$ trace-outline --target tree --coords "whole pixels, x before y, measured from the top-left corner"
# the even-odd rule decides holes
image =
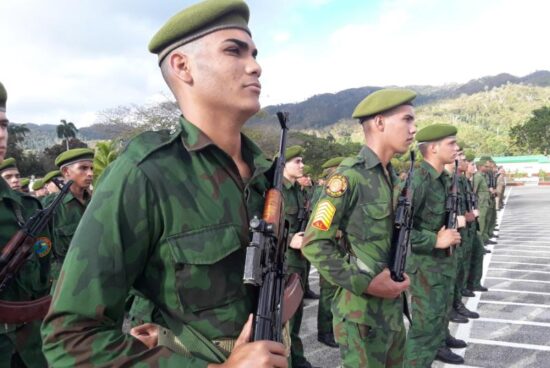
[[[94,174],[94,188],[101,175],[107,166],[116,159],[118,155],[117,143],[113,140],[111,141],[98,142],[95,148],[94,161],[93,160]]]
[[[61,119],[60,122],[62,123],[58,125],[56,129],[58,139],[59,138],[65,140],[66,146],[66,150],[69,150],[69,138],[76,138],[76,134],[78,130],[75,125],[71,122],[67,122],[65,119]]]
[[[15,158],[19,170],[22,176],[26,176],[35,175],[40,176],[44,174],[45,172],[38,157],[35,153],[28,151],[24,151],[21,146],[25,139],[26,134],[30,132],[28,128],[24,125],[12,123],[8,124],[8,133],[9,137],[8,141],[6,157],[11,157]]]
[[[547,154],[550,150],[550,106],[545,106],[532,112],[532,116],[528,121],[523,124],[517,125],[511,128],[510,135],[515,144],[519,146],[531,154],[540,153]]]
[[[44,149],[41,159],[42,165],[47,172],[57,169],[55,165],[55,160],[58,155],[65,151],[66,146],[62,144],[56,144],[52,146]],[[86,148],[89,146],[83,142],[76,138],[70,138],[68,144],[71,148]]]
[[[14,144],[17,144],[23,141],[27,133],[31,132],[30,131],[24,124],[19,124],[11,123],[8,125],[8,129],[9,141]]]

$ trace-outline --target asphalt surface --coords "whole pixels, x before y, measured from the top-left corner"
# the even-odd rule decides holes
[[[463,299],[468,308],[481,314],[480,320],[472,320],[467,324],[450,324],[453,335],[468,342],[468,348],[453,350],[465,358],[464,368],[475,367],[493,368],[509,367],[518,368],[531,367],[550,368],[550,187],[513,187],[507,191],[507,199],[505,209],[498,212],[499,230],[497,244],[490,246],[492,253],[485,256],[483,284],[491,290],[484,293],[476,292],[476,297]],[[339,351],[317,342],[317,300],[306,300],[306,304],[301,333],[307,358],[316,367],[331,368],[340,366]],[[318,273],[313,267],[309,278],[312,289],[318,292]],[[434,362],[433,368],[452,367],[451,365]]]

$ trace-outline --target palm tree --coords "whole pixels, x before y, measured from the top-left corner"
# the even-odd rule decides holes
[[[27,133],[31,132],[30,131],[25,125],[21,124],[22,125],[16,124],[9,124],[8,127],[8,134],[10,138],[10,142],[11,141],[16,144],[22,141]]]
[[[57,138],[64,139],[66,143],[66,150],[69,150],[69,138],[75,138],[78,131],[78,130],[75,125],[71,122],[68,122],[64,119],[60,119],[61,124],[57,126],[56,130],[57,134]]]

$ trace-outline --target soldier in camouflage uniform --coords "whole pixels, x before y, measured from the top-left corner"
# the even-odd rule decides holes
[[[502,209],[503,207],[504,196],[505,192],[506,182],[506,172],[502,166],[498,168],[497,177],[497,189],[496,187],[497,196],[496,201],[497,199],[497,211]]]
[[[73,236],[86,208],[90,202],[91,196],[90,186],[93,179],[93,161],[94,151],[87,148],[79,148],[66,151],[62,153],[56,158],[55,163],[59,168],[64,178],[64,181],[73,180],[70,190],[64,198],[62,204],[58,207],[52,220],[52,224],[54,233],[54,247],[53,251],[54,259],[52,266],[52,277],[54,284],[58,278],[61,267]],[[55,193],[43,199],[43,204],[48,205],[56,197]]]
[[[410,283],[407,276],[403,282],[393,282],[388,267],[394,216],[394,187],[398,180],[389,160],[396,154],[406,152],[416,132],[414,110],[410,102],[417,96],[413,91],[396,89],[384,89],[373,93],[360,102],[352,116],[358,119],[362,126],[365,138],[365,145],[356,157],[343,160],[335,173],[329,178],[312,215],[306,231],[303,253],[329,282],[338,286],[333,303],[333,322],[335,337],[340,349],[343,367],[402,367],[405,338],[405,329],[403,321],[404,292]],[[346,240],[347,251],[345,255],[340,249],[337,238],[339,230]]]
[[[41,321],[37,320],[21,324],[11,324],[4,320],[0,314],[0,368],[20,367],[39,368],[48,366],[41,349],[40,327]],[[50,289],[49,272],[50,252],[52,243],[48,229],[36,239],[35,251],[5,289],[0,292],[0,301],[19,302],[31,301],[47,295]],[[11,189],[5,181],[0,179],[0,252],[20,227],[20,223],[24,222],[36,211],[41,208],[40,202],[33,197],[19,193]],[[7,146],[9,121],[6,116],[6,108],[7,94],[4,86],[0,82],[0,166],[3,162]]]
[[[450,293],[453,289],[456,276],[456,256],[446,256],[446,248],[460,244],[460,235],[456,229],[445,229],[446,200],[451,182],[448,174],[443,165],[454,162],[458,149],[456,142],[456,128],[446,124],[435,124],[421,129],[416,136],[424,160],[415,172],[412,179],[414,216],[411,237],[412,252],[407,261],[407,269],[411,279],[411,305],[413,322],[408,332],[405,356],[405,367],[429,367],[435,358],[450,362],[460,363],[461,357],[453,353],[445,344],[447,320],[451,305]]]
[[[17,191],[21,191],[21,180],[20,173],[17,167],[15,158],[6,158],[0,165],[0,176],[4,179],[11,189]]]
[[[272,164],[254,143],[240,132],[244,123],[261,109],[259,102],[261,69],[255,58],[257,51],[248,28],[249,9],[244,2],[235,0],[210,0],[196,4],[172,17],[153,38],[149,46],[150,51],[159,55],[160,68],[183,113],[174,131],[146,132],[133,139],[121,155],[104,172],[73,239],[63,266],[50,311],[43,324],[44,351],[49,362],[53,367],[102,366],[245,367],[287,367],[284,345],[271,341],[248,342],[252,331],[251,313],[255,310],[256,291],[243,285],[245,254],[250,240],[249,221],[253,216],[261,217],[265,192],[270,185],[266,175]],[[122,333],[121,326],[127,294],[132,287],[154,303],[167,326],[184,346],[187,353],[179,354],[164,346],[156,346],[150,349],[136,338]]]
[[[331,310],[334,297],[338,288],[337,286],[329,282],[320,273],[319,277],[320,297],[318,306],[317,325],[317,337],[318,341],[330,347],[339,347],[334,338],[332,319],[333,321],[333,315]],[[336,157],[328,160],[322,165],[324,178],[327,179],[333,174],[338,166],[346,157]],[[320,186],[317,191],[316,196],[312,202],[312,206],[314,207],[324,189],[324,186]],[[342,245],[343,241],[340,236],[337,235],[337,242],[343,247],[339,248],[344,252],[344,248]]]
[[[307,268],[307,261],[301,253],[300,249],[302,245],[304,233],[299,229],[300,225],[298,216],[305,203],[306,197],[304,196],[297,179],[303,176],[303,149],[299,146],[288,147],[285,153],[285,167],[283,173],[283,190],[285,219],[289,224],[289,242],[286,254],[286,261],[288,274],[297,273],[300,277],[302,281],[302,286],[305,291],[305,284],[308,277]],[[312,365],[305,359],[303,345],[299,335],[302,319],[304,306],[302,301],[297,311],[290,321],[291,351],[292,368],[307,368]]]

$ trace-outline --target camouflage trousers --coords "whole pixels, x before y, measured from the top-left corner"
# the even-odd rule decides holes
[[[419,268],[414,274],[410,274],[411,280],[411,304],[412,324],[408,332],[405,353],[405,367],[430,367],[440,346],[444,343],[449,312],[452,302],[452,292],[456,277],[452,277],[439,273],[435,273]]]
[[[299,335],[302,321],[304,304],[303,299],[298,309],[294,315],[290,320],[291,353],[291,359],[293,367],[298,367],[305,364],[306,360],[304,352],[303,344]],[[288,274],[297,273],[299,274],[301,279],[302,287],[305,287],[305,282],[307,278],[307,269],[304,262],[304,267],[300,268],[289,266],[288,269]]]
[[[488,207],[481,207],[480,205],[479,212],[478,222],[479,224],[479,232],[481,236],[481,239],[483,244],[488,241],[490,237],[489,234],[489,228],[490,218],[489,220],[490,213],[489,215],[490,208]]]
[[[471,261],[470,272],[467,279],[467,286],[470,290],[473,288],[480,286],[481,279],[483,272],[483,267],[484,247],[481,235],[479,232],[476,232],[473,237],[472,244],[472,252]]]
[[[15,331],[0,334],[0,368],[15,368],[23,367],[36,368],[47,367],[47,363],[42,351],[40,331],[41,320],[29,323],[18,326]]]
[[[489,238],[493,236],[494,234],[494,230],[496,226],[496,220],[497,214],[496,209],[495,198],[491,199],[492,203],[488,210],[488,219],[487,230]]]
[[[328,282],[325,278],[320,275],[319,281],[320,289],[320,297],[318,307],[317,326],[318,334],[333,333],[333,315],[331,309],[332,301],[338,287]]]
[[[466,287],[466,281],[470,271],[472,251],[472,237],[475,232],[475,223],[470,223],[464,228],[460,230],[461,240],[462,238],[461,245],[457,249],[456,255],[457,259],[457,274],[455,283],[453,305],[461,301],[462,299],[461,291]]]
[[[342,364],[342,368],[351,368],[364,367],[368,368],[397,367],[403,367],[404,350],[406,337],[405,326],[399,331],[368,327],[369,326],[348,321],[344,318],[335,316],[333,328],[334,328],[335,339],[339,346]]]

